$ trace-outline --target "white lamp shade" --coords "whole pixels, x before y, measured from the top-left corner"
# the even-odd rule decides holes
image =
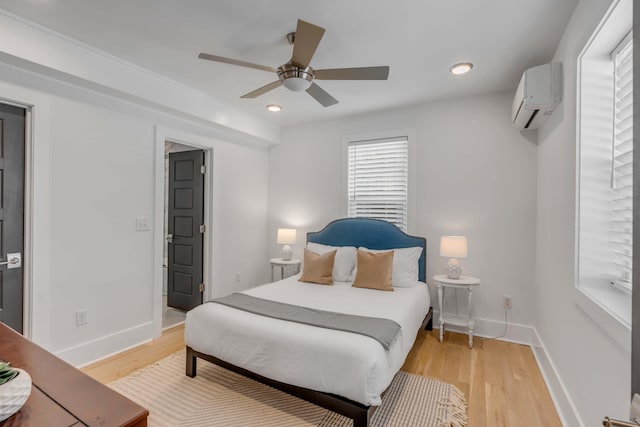
[[[467,250],[468,250],[466,237],[462,236],[442,236],[440,244],[440,256],[444,257],[455,258],[467,258]]]
[[[309,88],[312,82],[304,78],[298,77],[291,77],[287,78],[283,81],[283,85],[288,89],[292,91],[297,92],[303,91]]]
[[[279,228],[277,234],[277,243],[280,244],[295,244],[296,242],[296,231],[295,229],[291,229]]]

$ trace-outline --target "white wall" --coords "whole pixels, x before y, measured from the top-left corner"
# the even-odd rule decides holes
[[[269,276],[268,247],[265,239],[268,233],[267,223],[268,167],[268,155],[266,151],[243,148],[230,144],[221,144],[214,151],[214,156],[218,156],[218,171],[219,175],[218,200],[214,200],[214,232],[218,237],[214,251],[218,273],[214,275],[211,296],[216,297],[243,290],[266,282]],[[236,273],[240,277],[238,283]]]
[[[135,217],[150,217],[150,229],[154,231],[154,221],[163,222],[162,215],[155,219],[155,127],[161,126],[211,139],[217,167],[212,173],[218,189],[214,197],[215,269],[212,276],[213,294],[224,294],[264,280],[268,273],[266,260],[268,154],[265,148],[223,141],[215,130],[162,113],[28,74],[0,67],[0,96],[19,101],[35,103],[37,129],[45,119],[51,131],[47,134],[36,131],[34,157],[38,163],[37,178],[34,183],[36,209],[35,213],[34,238],[37,242],[33,268],[34,321],[31,327],[34,340],[74,364],[82,364],[152,338],[153,289],[163,284],[154,282],[154,236],[152,231],[135,232]],[[75,310],[88,309],[88,325],[75,326]],[[234,283],[235,272],[242,272],[241,283]],[[46,104],[49,116],[38,113]],[[43,148],[44,137],[49,140]]]
[[[135,216],[151,216],[154,197],[153,189],[152,160],[153,128],[150,123],[96,106],[58,97],[51,99],[51,128],[50,191],[52,195],[50,216],[52,225],[51,240],[51,349],[55,352],[105,335],[143,324],[151,319],[150,289],[152,282],[152,235],[148,232],[135,232]],[[80,309],[88,309],[89,325],[76,328],[74,312]],[[121,316],[114,313],[127,313]]]
[[[547,123],[539,132],[538,163],[537,258],[535,288],[537,302],[535,315],[537,328],[551,363],[555,368],[569,398],[560,402],[560,409],[568,425],[598,426],[605,415],[624,418],[628,415],[630,398],[630,352],[604,328],[615,328],[615,324],[593,320],[598,313],[597,308],[584,310],[579,292],[575,287],[576,154],[576,65],[578,55],[610,4],[610,0],[584,0],[579,3],[558,47],[554,60],[564,62],[564,100]],[[558,384],[556,392],[560,391],[562,384]]]
[[[502,329],[502,294],[513,296],[512,322],[530,325],[534,322],[535,309],[532,304],[535,247],[536,145],[509,125],[513,91],[502,93],[438,102],[400,109],[284,128],[281,143],[270,149],[269,190],[269,233],[270,255],[277,256],[280,249],[275,243],[277,227],[293,227],[298,229],[298,243],[292,246],[295,257],[301,257],[306,232],[318,230],[332,220],[342,216],[341,181],[342,137],[348,135],[413,128],[416,137],[413,161],[416,169],[414,191],[416,205],[413,219],[414,227],[409,233],[427,237],[428,276],[445,271],[446,259],[438,257],[440,235],[453,234],[467,235],[469,243],[469,258],[462,260],[463,273],[480,277],[483,282],[476,295],[476,316],[496,321],[485,323],[485,333],[500,333]],[[460,294],[460,310],[466,305]],[[437,301],[432,291],[433,304],[437,310]]]

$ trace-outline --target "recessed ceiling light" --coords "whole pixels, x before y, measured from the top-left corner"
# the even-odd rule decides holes
[[[456,75],[460,75],[464,74],[468,72],[473,68],[473,64],[468,62],[464,62],[466,63],[460,63],[452,65],[449,70],[452,74]]]
[[[267,109],[272,112],[278,112],[282,110],[282,106],[281,106],[277,104],[270,104],[266,106]]]

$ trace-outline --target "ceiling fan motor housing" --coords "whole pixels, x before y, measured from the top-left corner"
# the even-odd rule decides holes
[[[305,68],[297,67],[289,63],[288,63],[278,67],[278,77],[285,87],[291,91],[298,92],[308,89],[315,77],[315,73],[312,67],[309,66]]]

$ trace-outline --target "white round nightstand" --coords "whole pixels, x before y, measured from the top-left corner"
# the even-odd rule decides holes
[[[276,268],[280,268],[280,279],[283,279],[292,275],[296,274],[300,272],[301,261],[297,259],[285,260],[281,258],[270,258],[271,268],[271,281],[274,282],[274,271]],[[289,275],[288,271],[292,271]]]
[[[458,279],[449,279],[446,275],[442,274],[440,275],[434,275],[432,278],[436,285],[438,291],[439,313],[439,341],[443,342],[444,325],[445,323],[453,325],[467,327],[469,338],[469,348],[473,348],[473,335],[475,323],[473,316],[472,296],[473,292],[472,288],[479,286],[481,282],[478,278],[467,276],[462,276]],[[461,288],[466,289],[468,293],[468,307],[467,316],[448,313],[444,313],[444,288],[448,287],[456,289]]]

